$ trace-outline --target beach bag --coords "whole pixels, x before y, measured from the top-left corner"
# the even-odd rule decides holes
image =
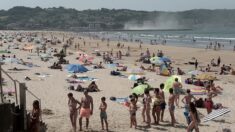
[[[198,108],[204,108],[204,102],[202,98],[199,98],[199,99],[195,101],[195,106]]]
[[[116,99],[116,97],[112,97],[114,96],[110,97],[111,102],[112,101],[115,101]]]
[[[119,73],[121,72],[112,71],[109,73],[114,76],[122,75]]]
[[[74,86],[69,86],[68,90],[69,89],[70,90],[74,90]]]

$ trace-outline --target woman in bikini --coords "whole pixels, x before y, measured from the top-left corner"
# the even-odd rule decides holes
[[[160,92],[159,88],[156,88],[154,92],[155,94],[155,96],[153,100],[154,100],[153,104],[154,102],[153,107],[152,114],[155,122],[153,123],[158,124],[159,124],[160,119],[161,105],[163,101],[163,99],[161,95],[160,96]]]
[[[79,107],[81,106],[77,107],[77,104],[81,105],[81,103],[74,98],[72,93],[69,93],[68,96],[69,100],[68,101],[68,105],[70,113],[70,118],[71,122],[74,132],[76,132],[76,127],[77,129],[76,123],[78,114],[77,110],[81,108]]]
[[[136,115],[137,108],[137,104],[136,106],[137,100],[137,98],[132,97],[130,101],[131,101],[129,108],[130,116],[130,127],[131,129],[133,124],[134,125],[136,130],[137,126]]]
[[[190,116],[190,119],[191,121],[187,128],[187,132],[191,132],[193,128],[194,130],[195,128],[195,132],[199,132],[198,124],[200,123],[200,119],[199,118],[198,113],[194,104],[194,103],[191,102],[189,105],[190,114],[189,112]]]

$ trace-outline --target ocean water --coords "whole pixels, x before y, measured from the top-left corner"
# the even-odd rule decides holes
[[[221,49],[229,50],[233,50],[235,43],[235,29],[213,30],[206,30],[202,29],[200,30],[148,30],[142,30],[130,31],[132,30],[124,31],[113,31],[91,32],[85,32],[81,34],[83,35],[96,36],[100,38],[102,38],[119,41],[131,41],[140,40],[144,43],[151,44],[160,44],[164,41],[166,41],[166,45],[180,46],[185,47],[202,48],[206,48],[211,42],[214,46],[215,43],[220,43],[221,45]]]

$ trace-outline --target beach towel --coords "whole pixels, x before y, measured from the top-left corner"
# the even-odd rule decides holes
[[[114,102],[118,103],[126,107],[129,107],[129,98],[128,97],[122,98],[111,97],[110,100]]]
[[[13,88],[3,88],[3,94],[11,94],[15,93],[15,89]]]
[[[223,109],[213,110],[210,114],[206,115],[203,119],[203,122],[207,122],[221,116],[225,114],[230,112],[230,110],[226,108],[221,108]]]
[[[87,77],[78,77],[77,80],[85,82],[86,81],[97,81],[98,79],[97,78]]]
[[[198,87],[199,88],[194,88],[190,89],[192,95],[206,95],[207,91],[206,93],[206,89]]]

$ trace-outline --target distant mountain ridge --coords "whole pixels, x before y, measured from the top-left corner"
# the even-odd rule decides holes
[[[120,30],[124,29],[128,30],[155,29],[189,29],[212,28],[226,28],[235,27],[235,9],[221,9],[215,10],[199,9],[184,11],[177,12],[149,11],[139,11],[124,9],[108,9],[104,8],[95,10],[86,10],[80,11],[73,9],[69,9],[61,7],[57,8],[45,8],[35,7],[37,8],[22,7],[14,7],[8,10],[0,10],[0,29],[26,29],[30,30],[37,29],[44,29],[67,30]]]

